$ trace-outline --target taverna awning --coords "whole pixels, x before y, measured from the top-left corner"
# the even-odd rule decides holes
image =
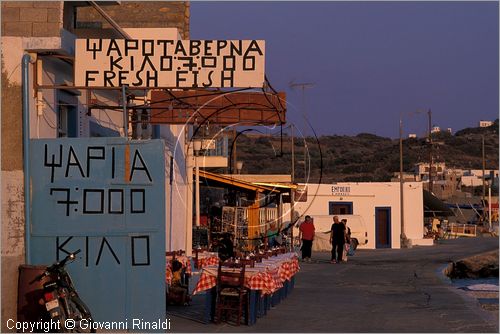
[[[199,176],[204,179],[209,185],[220,186],[228,186],[248,190],[256,192],[269,193],[278,193],[281,191],[277,188],[275,188],[268,186],[255,184],[237,179],[232,177],[222,175],[202,170],[199,170]]]

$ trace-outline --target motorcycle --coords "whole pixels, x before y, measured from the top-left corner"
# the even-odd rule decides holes
[[[78,250],[73,253],[68,254],[62,261],[55,263],[47,268],[44,272],[33,279],[30,284],[41,281],[47,278],[43,284],[43,297],[39,302],[45,306],[48,313],[43,317],[55,322],[59,322],[59,328],[61,332],[95,332],[92,325],[93,320],[89,309],[80,298],[74,286],[71,278],[65,267],[69,263],[73,262],[76,258],[76,255],[82,251]],[[68,319],[74,320],[68,322]]]

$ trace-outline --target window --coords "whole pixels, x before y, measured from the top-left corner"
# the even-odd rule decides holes
[[[58,137],[77,137],[77,111],[76,107],[65,102],[59,100],[58,117],[58,122],[57,126],[58,130]]]
[[[353,214],[353,202],[329,202],[329,215],[338,215],[349,214]]]

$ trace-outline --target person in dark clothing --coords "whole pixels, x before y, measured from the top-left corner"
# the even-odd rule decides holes
[[[234,257],[234,246],[229,233],[224,233],[223,238],[219,243],[219,258],[223,261],[224,261],[230,258]]]
[[[340,222],[338,216],[334,216],[333,219],[334,222],[331,227],[330,243],[332,244],[332,248],[331,263],[341,263],[344,247],[346,235],[346,228],[344,224]]]

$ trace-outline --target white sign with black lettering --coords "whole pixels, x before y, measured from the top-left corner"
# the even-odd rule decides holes
[[[194,88],[225,87],[263,87],[265,68],[265,41],[261,40],[178,40],[144,39],[140,40],[108,39],[77,39],[75,50],[75,86],[96,87],[120,87],[124,85],[133,87]]]
[[[347,196],[351,194],[351,191],[350,186],[333,186],[331,187],[332,195],[337,196]]]

